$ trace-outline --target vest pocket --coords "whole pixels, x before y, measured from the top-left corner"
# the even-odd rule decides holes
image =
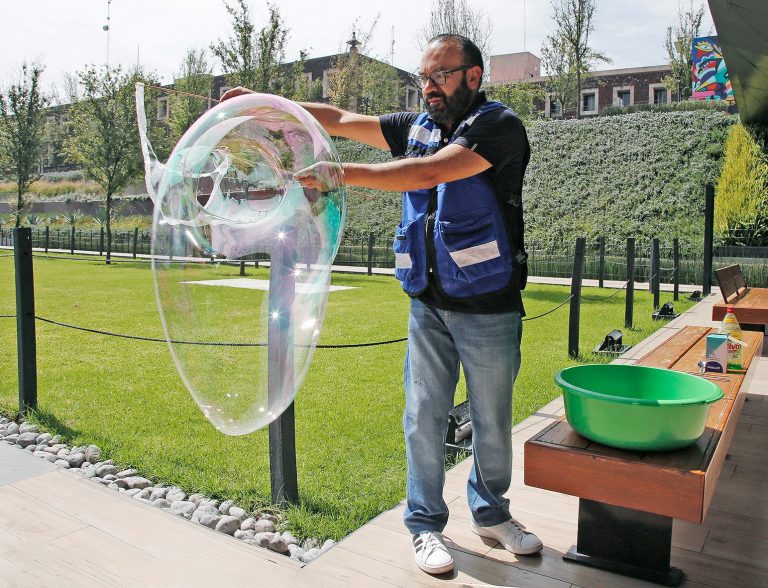
[[[413,295],[420,293],[426,287],[425,262],[425,251],[418,245],[419,233],[423,228],[423,223],[416,220],[399,224],[396,230],[393,248],[395,256],[395,277],[400,280],[406,293]]]
[[[502,243],[497,238],[497,233],[491,210],[486,215],[479,211],[479,215],[471,220],[460,222],[439,221],[436,248],[437,268],[441,286],[447,295],[455,297],[465,297],[493,292],[506,286],[511,276],[511,268],[505,236],[502,231]]]

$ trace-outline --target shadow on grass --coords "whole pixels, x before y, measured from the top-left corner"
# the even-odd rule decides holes
[[[47,431],[55,435],[60,435],[68,441],[80,434],[80,431],[71,428],[63,423],[53,414],[49,412],[41,410],[30,412],[30,417],[35,421],[36,421]]]

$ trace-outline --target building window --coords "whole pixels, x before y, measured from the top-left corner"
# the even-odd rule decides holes
[[[157,120],[163,120],[167,119],[169,115],[169,111],[168,98],[166,95],[161,97],[157,98]]]
[[[589,90],[582,90],[581,101],[581,115],[598,114],[598,89],[591,89]]]
[[[562,117],[563,113],[562,110],[562,106],[559,101],[557,101],[555,97],[547,95],[545,98],[545,102],[544,109],[546,116],[551,117]]]
[[[667,104],[670,102],[670,96],[668,90],[664,84],[659,83],[657,84],[649,84],[649,102],[656,105]]]
[[[330,83],[332,75],[340,71],[337,69],[327,69],[323,71],[323,76],[322,85],[323,93],[322,98],[328,98],[330,93]]]
[[[634,105],[634,86],[626,86],[622,87],[613,87],[613,105],[621,107],[626,107]]]
[[[419,100],[420,92],[416,89],[410,86],[406,88],[406,110],[415,109],[419,109]]]

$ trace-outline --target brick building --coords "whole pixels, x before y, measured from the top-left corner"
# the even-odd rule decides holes
[[[669,65],[660,65],[621,69],[601,70],[592,72],[582,80],[582,88],[579,103],[581,116],[598,116],[607,106],[628,106],[644,104],[666,104],[676,99],[663,83],[663,79],[671,73]],[[517,82],[524,81],[544,86],[550,78],[540,74],[540,59],[528,52],[491,56],[490,84]],[[562,112],[561,106],[548,95],[542,104],[537,106],[549,117],[575,116],[575,111]]]

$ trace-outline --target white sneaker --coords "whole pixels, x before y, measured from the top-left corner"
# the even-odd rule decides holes
[[[452,557],[445,544],[442,534],[438,532],[421,532],[423,533],[413,535],[413,549],[416,563],[420,569],[431,574],[441,574],[453,570],[454,566],[454,562]]]
[[[543,545],[539,538],[534,534],[525,530],[526,527],[513,518],[505,522],[494,526],[484,527],[479,526],[475,521],[472,521],[471,526],[472,531],[480,536],[497,540],[500,543],[510,552],[519,555],[527,555],[536,553],[542,550]]]

